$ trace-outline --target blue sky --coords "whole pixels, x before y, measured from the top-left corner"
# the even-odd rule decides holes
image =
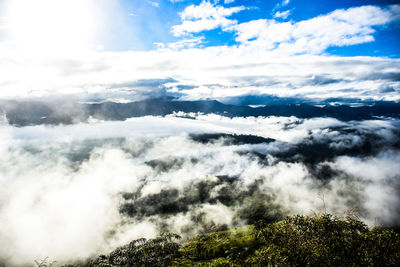
[[[181,40],[170,32],[172,27],[181,23],[180,13],[184,11],[189,5],[199,5],[204,1],[179,1],[175,2],[168,0],[139,1],[123,0],[120,5],[124,11],[124,22],[130,30],[126,31],[120,31],[116,29],[111,30],[113,38],[106,38],[105,47],[110,50],[121,51],[135,49],[146,50],[155,49],[155,42],[169,43]],[[382,7],[398,3],[398,1],[377,1],[371,0],[362,1],[358,0],[350,1],[322,1],[314,0],[304,1],[300,0],[282,1],[238,0],[227,3],[220,1],[210,1],[216,6],[222,6],[228,8],[242,6],[248,9],[232,14],[229,18],[241,23],[259,19],[274,19],[280,22],[297,22],[328,14],[338,9],[345,9],[369,5],[373,5]],[[375,39],[373,42],[367,42],[354,45],[329,47],[326,52],[332,54],[348,56],[366,55],[377,56],[400,57],[400,26],[399,21],[373,27],[376,31],[373,35]],[[203,36],[204,40],[201,46],[237,45],[234,33],[223,31],[220,27],[212,30],[207,30],[191,34],[196,37]],[[286,18],[273,18],[277,12],[289,12]]]

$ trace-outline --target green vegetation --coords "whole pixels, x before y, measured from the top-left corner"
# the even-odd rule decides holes
[[[183,245],[180,250],[181,258],[175,260],[172,265],[201,266],[249,266],[253,265],[268,266],[397,266],[400,262],[400,235],[391,230],[386,230],[377,228],[371,229],[355,218],[339,219],[325,213],[325,215],[310,217],[298,216],[288,217],[281,221],[271,224],[267,224],[261,221],[252,226],[235,230],[201,235]]]
[[[326,214],[312,217],[300,216],[292,216],[271,224],[260,221],[252,225],[230,230],[198,235],[181,245],[176,242],[179,236],[172,234],[167,234],[155,239],[149,240],[140,239],[133,242],[112,252],[109,256],[102,256],[83,264],[70,266],[174,266],[399,266],[400,260],[400,235],[392,230],[377,228],[370,229],[355,217],[339,218]]]

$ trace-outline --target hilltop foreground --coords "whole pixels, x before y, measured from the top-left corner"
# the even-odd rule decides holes
[[[106,256],[102,255],[83,263],[63,265],[67,267],[128,266],[397,266],[400,261],[400,235],[392,229],[370,228],[354,217],[339,218],[326,214],[312,217],[292,216],[271,224],[260,221],[255,224],[231,230],[208,233],[195,236],[182,244],[178,243],[179,236],[174,234],[164,234],[157,238],[148,240],[142,239],[136,240],[125,246],[118,248]],[[53,265],[45,260],[35,264],[41,267]]]

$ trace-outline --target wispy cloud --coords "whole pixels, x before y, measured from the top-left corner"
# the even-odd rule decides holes
[[[290,2],[290,0],[283,0],[281,1],[275,5],[275,6],[272,11],[274,12],[282,8],[287,6]]]
[[[157,7],[161,7],[160,6],[159,2],[151,1],[147,1],[147,3],[148,3],[154,7],[159,8]]]
[[[204,37],[196,37],[198,38],[185,39],[172,43],[165,44],[163,43],[155,43],[155,44],[158,48],[159,49],[164,49],[168,48],[174,50],[178,50],[190,48],[199,47],[199,45],[203,43],[205,39]]]
[[[287,11],[277,11],[273,16],[274,18],[278,18],[287,19],[291,12],[290,10],[285,10]]]

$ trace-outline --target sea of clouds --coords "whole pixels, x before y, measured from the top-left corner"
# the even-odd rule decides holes
[[[10,126],[5,119],[0,127],[0,244],[8,244],[0,247],[0,261],[9,266],[25,265],[46,257],[59,263],[73,261],[108,252],[114,248],[141,237],[150,238],[168,231],[177,233],[185,237],[196,233],[234,227],[262,219],[273,221],[291,214],[309,214],[328,212],[338,215],[354,212],[369,225],[397,226],[400,215],[399,195],[400,155],[400,120],[377,120],[344,122],[329,118],[299,119],[295,117],[241,117],[229,118],[217,115],[187,114],[178,113],[164,117],[142,117],[119,121],[95,121],[70,125],[49,126],[43,125],[20,127]]]

